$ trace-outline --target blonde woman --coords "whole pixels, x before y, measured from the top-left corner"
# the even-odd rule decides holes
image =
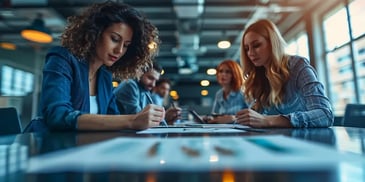
[[[285,42],[274,23],[266,19],[262,19],[250,25],[245,31],[242,38],[241,47],[241,60],[244,76],[244,94],[248,103],[254,103],[252,109],[244,109],[238,112],[236,116],[237,120],[236,123],[253,127],[328,127],[332,125],[334,117],[329,100],[325,94],[323,85],[318,80],[316,72],[307,59],[302,57],[289,55],[284,52]]]

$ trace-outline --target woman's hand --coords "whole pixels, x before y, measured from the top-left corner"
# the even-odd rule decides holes
[[[246,125],[255,128],[266,128],[271,127],[271,128],[275,127],[280,128],[288,128],[293,127],[289,119],[280,115],[262,115],[251,109],[243,109],[236,114],[236,122],[237,124]]]
[[[244,109],[237,112],[236,117],[236,124],[246,125],[255,128],[270,127],[270,125],[269,123],[264,116],[251,109]]]
[[[146,106],[141,112],[137,113],[135,118],[132,122],[131,120],[131,128],[134,129],[141,130],[146,129],[149,127],[158,126],[160,122],[164,119],[165,115],[165,111],[163,107],[157,105],[151,104],[150,104]]]

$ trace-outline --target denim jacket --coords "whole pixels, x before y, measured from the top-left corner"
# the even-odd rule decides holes
[[[84,60],[81,61],[69,52],[66,48],[57,46],[51,49],[46,56],[46,61],[43,70],[43,77],[41,99],[41,114],[48,128],[52,130],[76,130],[77,126],[77,118],[82,114],[90,112],[89,88],[88,73],[89,68],[88,63]],[[119,114],[114,95],[112,91],[112,73],[103,66],[97,72],[96,88],[97,90],[97,102],[99,110],[97,114]]]
[[[299,56],[291,56],[289,62],[290,77],[288,82],[285,87],[285,97],[283,103],[277,107],[273,106],[269,108],[264,108],[263,114],[271,115],[278,114],[288,118],[293,126],[302,128],[309,127],[328,127],[332,125],[334,120],[334,116],[332,110],[330,101],[325,94],[324,87],[318,80],[316,72],[307,59]]]
[[[117,105],[121,114],[135,114],[143,110],[143,108],[147,106],[148,104],[152,104],[153,102],[151,99],[150,91],[145,89],[141,83],[138,80],[134,79],[131,79],[121,82],[118,87],[114,89],[114,94],[116,95]]]
[[[236,91],[238,92],[231,91],[227,97],[227,99],[224,99],[223,94],[223,90],[221,87],[216,93],[215,99],[213,104],[212,113],[223,114],[232,115],[236,115],[237,112],[245,108],[247,108],[247,104],[246,103],[242,92],[240,91]]]

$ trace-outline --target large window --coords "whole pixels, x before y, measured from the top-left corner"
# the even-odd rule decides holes
[[[307,34],[305,33],[300,33],[299,35],[289,42],[286,48],[286,52],[293,55],[299,55],[307,58],[308,60],[309,58],[308,40]]]
[[[333,50],[350,41],[350,38],[348,26],[346,13],[346,9],[345,8],[341,8],[340,10],[335,13],[324,20],[324,34],[326,42],[326,50],[329,51]]]
[[[357,38],[364,34],[365,30],[365,10],[364,12],[365,4],[365,0],[356,0],[349,4],[350,15],[352,28],[353,38]]]
[[[23,96],[27,94],[28,93],[33,91],[34,77],[35,76],[31,73],[17,69],[14,68],[9,66],[5,65],[1,67],[1,95],[10,96]]]
[[[347,103],[365,103],[364,89],[365,77],[365,18],[365,13],[363,10],[365,7],[365,0],[354,0],[349,4],[348,9],[350,16],[350,22],[348,22],[347,11],[346,6],[344,6],[335,12],[333,12],[326,17],[323,22],[324,35],[325,39],[327,68],[329,73],[330,98],[334,108],[335,115],[340,116],[344,114],[344,109]],[[351,35],[350,27],[352,31]]]
[[[361,103],[365,103],[365,25],[365,10],[364,12],[365,4],[365,0],[354,0],[349,6],[352,29],[353,35],[352,35],[355,40],[354,45],[355,54],[354,52],[355,59],[356,79],[359,90],[359,102]]]

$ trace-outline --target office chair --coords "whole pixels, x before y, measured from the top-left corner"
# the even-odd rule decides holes
[[[22,130],[20,121],[18,113],[15,107],[6,107],[4,108],[0,108],[0,135],[15,134],[21,133]]]
[[[347,104],[345,110],[345,112],[343,120],[343,126],[356,127],[358,127],[365,128],[365,104]]]

